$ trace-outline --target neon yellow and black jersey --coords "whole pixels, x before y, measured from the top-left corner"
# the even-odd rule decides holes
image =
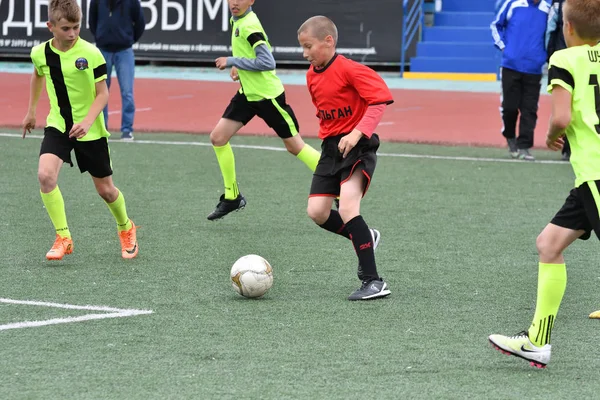
[[[549,64],[549,79],[548,92],[551,93],[554,85],[562,86],[572,94],[571,112],[571,123],[565,131],[571,148],[571,155],[570,159],[576,178],[574,186],[578,187],[584,182],[600,180],[600,44],[593,47],[586,45],[572,47],[555,52],[551,57]]]
[[[232,32],[232,57],[253,59],[256,58],[255,47],[264,43],[271,50],[268,38],[257,16],[253,11],[250,11],[242,17],[237,19],[231,18]],[[259,101],[265,99],[274,99],[284,92],[284,88],[280,80],[276,75],[275,70],[265,71],[250,71],[238,69],[241,86],[240,92],[245,94],[248,101]]]
[[[45,126],[54,128],[63,133],[68,134],[74,123],[79,123],[85,119],[96,96],[95,84],[107,78],[107,71],[106,64],[101,52],[92,44],[79,37],[73,47],[66,52],[61,51],[52,46],[52,39],[32,48],[31,53],[31,58],[38,75],[46,77],[46,87],[50,103],[50,110]],[[89,141],[110,136],[105,126],[102,113],[100,113],[85,136],[78,141]]]

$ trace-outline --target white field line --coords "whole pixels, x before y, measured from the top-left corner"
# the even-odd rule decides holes
[[[4,330],[43,326],[92,320],[125,317],[149,314],[154,312],[151,310],[124,309],[102,306],[95,306],[89,305],[83,306],[37,301],[17,300],[4,298],[0,298],[0,303],[23,305],[41,306],[64,309],[95,311],[104,311],[100,314],[94,313],[75,317],[57,318],[47,320],[31,321],[24,321],[0,325],[0,331]]]
[[[439,160],[487,162],[537,164],[569,165],[565,161],[553,160],[537,160],[533,162],[526,162],[521,160],[504,158],[491,158],[475,157],[453,156],[444,156],[420,154],[398,153],[376,153],[381,157],[390,157]],[[121,142],[118,140],[110,140],[111,146],[115,143],[124,143],[128,145],[139,144],[178,145],[185,146],[191,146],[212,147],[212,144],[207,142],[200,142],[148,140],[136,140],[132,141]],[[236,144],[231,147],[238,148],[271,151],[287,151],[284,147],[280,147]],[[0,137],[21,138],[21,134],[15,134],[0,132]],[[27,138],[38,139],[44,138],[38,135],[28,135]]]

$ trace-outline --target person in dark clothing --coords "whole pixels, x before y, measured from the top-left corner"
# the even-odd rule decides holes
[[[510,156],[514,158],[531,161],[536,160],[530,152],[534,142],[534,132],[537,121],[537,112],[541,86],[542,70],[547,58],[547,54],[544,45],[544,36],[551,4],[548,0],[505,0],[500,6],[495,19],[490,25],[495,46],[502,51],[501,75],[502,85],[502,100],[501,113],[503,124],[502,134],[506,138]],[[519,134],[516,138],[517,120],[519,120]]]
[[[89,12],[89,25],[97,46],[105,57],[107,68],[107,84],[110,89],[112,68],[115,66],[122,99],[121,140],[132,140],[135,109],[133,84],[134,86],[134,79],[135,60],[132,45],[140,39],[145,29],[145,20],[141,7],[140,0],[91,0]],[[108,105],[104,110],[104,117],[106,125],[108,125]]]
[[[545,40],[548,57],[549,60],[555,51],[561,50],[567,47],[566,44],[563,33],[563,15],[562,8],[565,0],[554,0],[553,4],[548,16],[548,20]],[[565,136],[562,152],[562,157],[564,161],[569,161],[571,152],[569,143],[567,138]]]

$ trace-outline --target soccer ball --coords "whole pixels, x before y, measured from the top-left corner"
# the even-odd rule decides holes
[[[250,254],[239,258],[232,266],[230,274],[233,288],[242,296],[250,298],[255,298],[263,296],[271,287],[273,283],[273,273],[271,265],[263,258],[257,255]]]

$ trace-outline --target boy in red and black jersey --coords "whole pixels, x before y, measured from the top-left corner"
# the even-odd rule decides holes
[[[360,214],[360,203],[369,186],[376,164],[376,152],[379,146],[379,137],[373,132],[380,121],[387,105],[393,102],[392,95],[382,78],[373,70],[336,53],[337,28],[331,20],[322,16],[316,16],[307,20],[298,30],[298,40],[303,49],[303,55],[311,64],[307,76],[307,85],[320,120],[319,138],[323,139],[321,156],[313,177],[307,211],[312,220],[324,229],[351,239],[359,260],[358,276],[363,286],[350,295],[349,300],[365,300],[384,297],[390,294],[387,284],[377,273],[374,252],[380,238],[379,232],[369,228]],[[332,209],[333,199],[339,196],[339,212]]]

